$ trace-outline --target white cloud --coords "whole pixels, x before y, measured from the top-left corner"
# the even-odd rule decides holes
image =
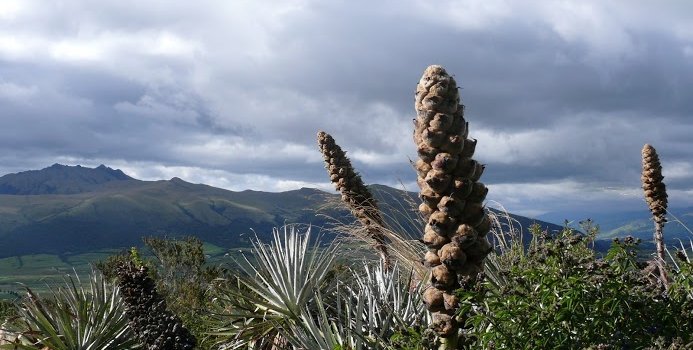
[[[183,103],[177,106],[169,103],[171,101],[159,101],[156,96],[144,95],[135,103],[125,101],[116,103],[113,107],[116,111],[122,114],[133,115],[139,116],[160,122],[169,123],[181,123],[190,125],[194,124],[199,115],[191,106],[187,106]],[[166,97],[169,99],[175,99],[175,95]]]
[[[662,162],[663,170],[663,175],[668,179],[673,179],[677,180],[684,179],[693,179],[693,164],[689,161],[676,161],[674,162]]]
[[[288,143],[284,141],[266,141],[255,143],[252,137],[214,137],[202,136],[193,142],[174,145],[172,152],[183,160],[192,160],[196,163],[201,163],[211,166],[220,166],[233,167],[237,164],[260,163],[270,163],[274,161],[283,163],[294,162],[298,168],[307,163],[318,163],[320,159],[319,152],[314,148],[302,144]]]
[[[9,82],[0,82],[0,98],[2,98],[13,101],[25,101],[34,96],[35,96],[38,91],[38,88],[34,86],[23,86],[19,85]]]
[[[14,19],[19,16],[22,12],[27,10],[24,1],[20,0],[3,0],[0,4],[0,19],[7,20],[5,21],[10,21]]]
[[[147,163],[136,163],[113,161],[112,163],[116,165],[127,174],[133,177],[144,180],[152,180],[169,179],[177,177],[189,182],[205,184],[234,191],[253,190],[260,189],[271,192],[281,192],[305,187],[310,188],[317,188],[329,192],[333,191],[332,185],[326,182],[314,182],[283,179],[281,176],[272,176],[264,174],[242,173],[237,173],[216,169],[182,166],[170,166]]]
[[[459,30],[482,30],[486,29],[490,26],[494,26],[511,17],[516,9],[513,8],[512,4],[504,0],[482,0],[456,1],[452,0],[431,2],[425,1],[416,1],[415,11],[422,15],[430,21],[440,23],[441,19],[446,25]]]
[[[413,91],[421,69],[432,63],[443,63],[459,78],[470,112],[471,136],[480,139],[476,158],[488,165],[497,198],[527,213],[547,210],[562,199],[566,207],[602,200],[637,187],[640,147],[647,141],[672,158],[663,159],[667,178],[686,184],[690,166],[691,105],[685,98],[690,81],[693,17],[689,1],[650,4],[644,1],[485,1],[399,2],[249,1],[216,2],[138,1],[0,1],[0,98],[9,102],[1,113],[6,141],[1,153],[13,153],[11,144],[34,145],[37,162],[48,154],[87,163],[96,160],[150,178],[177,176],[224,187],[253,185],[255,189],[284,189],[311,184],[323,186],[324,173],[315,140],[317,130],[327,130],[348,153],[366,179],[396,185],[398,175],[409,184],[412,179],[407,157],[415,157],[411,128]]]
[[[619,152],[618,148],[630,150],[637,154],[658,121],[641,118],[633,118],[628,113],[600,114],[574,114],[557,118],[555,122],[538,128],[527,130],[512,130],[502,131],[486,128],[470,131],[470,137],[479,139],[477,155],[482,162],[490,162],[502,164],[512,164],[541,165],[550,162],[562,162],[555,165],[571,163],[585,164],[590,163],[596,164],[608,162],[611,152]]]
[[[552,3],[544,8],[547,14],[547,18],[554,31],[560,35],[563,39],[569,42],[577,41],[586,44],[591,51],[594,59],[602,59],[606,56],[620,56],[630,54],[636,49],[627,28],[622,21],[619,9],[609,6],[604,2],[591,2],[587,1],[573,2],[563,2]]]
[[[616,208],[623,210],[628,210],[634,207],[633,202],[637,205],[642,197],[642,189],[632,187],[605,187],[595,183],[581,182],[570,180],[561,180],[552,182],[538,183],[505,183],[489,184],[489,193],[488,198],[492,207],[498,204],[512,213],[523,215],[538,216],[546,213],[563,211],[568,212],[572,209],[578,208],[593,212],[607,212]]]

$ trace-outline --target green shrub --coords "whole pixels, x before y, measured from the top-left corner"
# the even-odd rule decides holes
[[[686,343],[691,342],[693,329],[690,294],[685,293],[685,288],[690,288],[692,276],[690,270],[683,269],[674,276],[674,282],[667,292],[658,284],[648,280],[641,270],[644,265],[637,260],[638,242],[631,238],[615,242],[604,258],[598,257],[590,247],[596,231],[588,226],[588,235],[582,235],[569,228],[553,236],[534,228],[534,240],[527,250],[517,249],[506,251],[506,256],[495,257],[501,261],[499,272],[507,283],[497,285],[487,280],[476,290],[458,292],[465,305],[463,312],[472,313],[467,321],[468,341],[476,347],[500,349],[606,348],[644,348],[653,344],[655,340],[669,344],[678,338]]]
[[[219,268],[208,266],[203,248],[203,242],[195,237],[174,238],[144,237],[143,241],[149,253],[143,257],[135,247],[128,252],[110,256],[106,259],[97,263],[96,267],[106,276],[110,279],[116,278],[116,267],[131,260],[135,265],[143,265],[147,267],[150,276],[156,283],[156,288],[160,295],[166,300],[169,310],[181,319],[183,323],[200,342],[200,348],[210,348],[212,344],[205,343],[207,329],[204,324],[209,316],[208,310],[211,299],[206,293],[211,281],[220,276],[221,272]]]

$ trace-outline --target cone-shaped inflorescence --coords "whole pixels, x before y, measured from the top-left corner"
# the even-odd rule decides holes
[[[146,350],[172,350],[193,349],[196,344],[196,339],[183,325],[179,318],[166,309],[165,300],[157,293],[154,282],[148,275],[148,269],[144,266],[138,266],[130,260],[119,265],[116,271],[123,300],[126,305],[126,312],[131,326],[139,342],[144,345]]]
[[[416,113],[414,139],[419,157],[415,165],[422,202],[419,209],[426,222],[423,239],[428,249],[423,261],[431,270],[431,285],[424,293],[423,298],[433,316],[432,328],[442,337],[456,337],[460,325],[454,317],[459,301],[452,291],[462,286],[462,281],[472,279],[482,270],[484,258],[492,249],[486,238],[491,225],[482,203],[488,191],[486,187],[478,181],[485,167],[472,158],[477,140],[468,139],[468,125],[463,116],[464,108],[461,104],[455,80],[441,67],[434,65],[427,68],[417,86],[415,103]]]
[[[342,201],[348,205],[352,213],[364,226],[369,237],[374,241],[374,246],[387,269],[391,264],[391,259],[387,249],[385,236],[382,232],[383,220],[376,201],[358,174],[354,170],[344,151],[336,143],[332,136],[321,130],[317,136],[320,149],[323,156],[330,180],[341,194]]]
[[[665,185],[663,181],[662,169],[657,152],[651,145],[645,144],[642,150],[642,161],[643,167],[641,179],[645,197],[655,222],[655,238],[657,254],[661,262],[665,261],[663,238],[663,228],[666,221],[666,212],[668,203],[666,189]]]

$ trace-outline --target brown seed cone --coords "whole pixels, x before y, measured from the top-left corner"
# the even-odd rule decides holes
[[[655,232],[654,236],[656,245],[657,254],[662,264],[665,260],[663,237],[663,228],[666,221],[666,211],[668,203],[668,198],[665,185],[663,181],[662,169],[658,155],[655,149],[650,144],[645,144],[642,150],[642,163],[643,167],[641,179],[646,201],[647,202],[655,222]]]
[[[492,247],[488,241],[485,236],[477,238],[473,243],[464,249],[465,254],[468,261],[474,263],[482,263],[487,254],[491,252]]]
[[[474,227],[474,229],[479,233],[477,234],[482,235],[484,236],[490,231],[492,224],[492,222],[488,215],[484,215],[484,216],[481,222]]]
[[[485,199],[488,192],[488,188],[482,183],[480,182],[476,182],[472,187],[472,191],[467,199],[470,201],[477,202],[481,202]]]
[[[431,268],[441,264],[441,260],[439,256],[438,255],[437,251],[433,250],[428,250],[430,251],[427,251],[424,257],[424,265]]]
[[[435,228],[429,224],[425,226],[424,231],[423,242],[428,248],[433,249],[438,249],[447,243],[450,242],[450,238],[445,235],[441,233]]]
[[[469,129],[464,117],[464,108],[461,104],[455,80],[441,66],[430,66],[425,71],[417,86],[415,102],[416,115],[413,139],[416,145],[419,158],[414,164],[422,203],[418,208],[426,221],[423,240],[430,250],[424,259],[426,266],[432,268],[431,283],[433,287],[452,296],[453,289],[461,288],[457,277],[478,272],[478,266],[488,252],[479,241],[479,233],[486,235],[490,223],[482,203],[488,191],[483,184],[477,183],[484,170],[484,166],[471,158],[475,152],[477,141],[467,138]],[[432,326],[440,336],[449,336],[457,332],[458,326],[449,315],[437,316]],[[474,266],[466,267],[470,253],[474,260]],[[456,302],[451,302],[449,312],[454,313]],[[436,260],[431,254],[438,254]]]
[[[442,291],[433,287],[429,287],[424,290],[422,299],[427,308],[430,312],[436,312],[445,310],[444,295]]]
[[[456,282],[456,276],[454,272],[450,270],[444,265],[439,265],[432,268],[431,281],[432,285],[436,288],[444,291],[451,290],[455,286]]]
[[[449,269],[457,271],[460,270],[465,263],[467,259],[467,257],[462,248],[458,244],[451,242],[446,244],[440,249],[439,254],[440,261],[448,267]]]
[[[342,199],[349,207],[353,215],[365,226],[368,236],[375,241],[374,247],[378,252],[385,266],[387,267],[391,266],[391,259],[386,244],[386,238],[382,231],[383,221],[380,210],[378,208],[377,203],[368,189],[363,182],[359,174],[355,172],[353,166],[343,150],[336,143],[332,136],[323,131],[319,131],[317,137],[318,143],[325,162],[325,167],[328,171],[328,175],[338,191],[342,193]]]
[[[453,218],[458,218],[462,213],[464,209],[465,205],[465,201],[460,199],[456,197],[456,193],[452,196],[443,196],[437,206],[438,212],[436,213],[440,213],[450,217],[452,222]]]
[[[444,338],[450,337],[456,334],[459,327],[454,317],[444,313],[437,312],[432,314],[432,321],[431,328],[440,336]]]
[[[453,294],[443,293],[444,306],[446,310],[456,310],[459,306],[459,298],[455,295]]]

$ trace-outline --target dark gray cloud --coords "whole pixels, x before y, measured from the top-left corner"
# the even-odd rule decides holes
[[[553,210],[609,209],[640,205],[639,191],[640,149],[645,142],[655,145],[662,157],[672,197],[684,205],[692,205],[693,181],[693,98],[693,8],[686,0],[654,5],[644,1],[567,1],[562,3],[493,1],[385,1],[381,2],[339,1],[194,2],[70,1],[55,3],[9,0],[0,9],[0,173],[39,168],[57,162],[88,165],[109,164],[146,179],[178,177],[234,189],[282,190],[304,186],[329,188],[315,143],[316,131],[328,130],[349,154],[366,181],[396,185],[400,180],[415,191],[414,176],[407,159],[416,157],[411,138],[413,91],[422,71],[428,64],[442,64],[457,78],[473,136],[479,139],[477,158],[488,165],[484,178],[491,188],[490,196],[513,211],[535,214]]]

